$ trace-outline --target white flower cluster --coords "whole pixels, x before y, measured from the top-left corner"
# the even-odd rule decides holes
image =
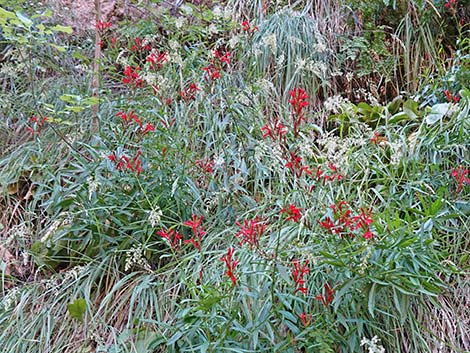
[[[150,265],[147,260],[144,256],[144,250],[142,246],[133,245],[130,249],[126,251],[125,268],[125,272],[127,272],[134,267],[138,267],[150,273],[152,270]]]
[[[325,100],[323,104],[325,109],[329,112],[333,113],[334,114],[338,114],[343,111],[345,106],[346,106],[350,103],[349,100],[339,95],[334,95],[336,96],[329,97]]]
[[[270,48],[271,52],[274,54],[276,54],[277,50],[277,39],[276,34],[272,33],[263,37],[262,40],[264,45]]]
[[[323,153],[325,153],[325,158],[339,168],[346,168],[349,164],[350,151],[355,148],[365,145],[369,141],[364,137],[349,137],[341,139],[339,136],[329,134],[325,134],[318,139],[319,145],[323,147]],[[359,156],[355,156],[355,159],[359,158]]]
[[[385,348],[378,343],[380,343],[380,339],[376,336],[375,336],[371,339],[363,338],[361,341],[360,345],[363,346],[367,346],[368,350],[368,353],[385,353]]]
[[[157,205],[155,208],[148,212],[149,213],[148,220],[149,224],[150,222],[151,227],[156,227],[160,223],[162,215],[163,215],[162,211]]]
[[[7,311],[14,308],[16,305],[19,291],[17,287],[15,287],[8,291],[7,291],[6,295],[2,298],[0,302],[2,305],[4,311]]]
[[[88,192],[88,199],[91,200],[92,195],[97,192],[98,189],[100,185],[99,181],[94,177],[91,176],[87,178]]]

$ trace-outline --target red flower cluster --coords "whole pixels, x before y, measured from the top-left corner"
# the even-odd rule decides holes
[[[370,138],[371,145],[372,144],[377,145],[381,145],[382,143],[387,141],[387,138],[383,136],[378,132],[374,132],[374,134],[372,138]]]
[[[142,51],[140,50],[147,51],[151,51],[152,49],[152,47],[148,44],[143,44],[142,40],[138,37],[135,37],[134,42],[136,43],[129,49],[132,51]]]
[[[134,68],[133,66],[126,66],[124,73],[125,78],[121,81],[125,84],[127,84],[134,87],[142,87],[143,81],[140,76],[138,72],[142,69],[138,66]]]
[[[41,118],[43,119],[37,119],[39,118],[35,116],[31,116],[29,120],[29,121],[32,126],[27,127],[26,130],[27,131],[32,135],[36,134],[34,133],[39,133],[42,128],[44,125],[44,123],[48,121],[48,118],[46,117]]]
[[[304,278],[305,276],[309,274],[310,271],[308,266],[309,262],[307,259],[303,265],[301,265],[300,260],[296,259],[292,261],[292,268],[291,272],[295,283],[295,292],[302,292],[305,296],[307,293],[307,287],[305,286],[306,282]]]
[[[453,103],[457,103],[460,99],[458,95],[454,95],[448,90],[444,90],[443,93],[446,98],[448,102]]]
[[[310,98],[306,92],[301,88],[294,88],[289,93],[291,98],[288,102],[291,104],[293,123],[294,136],[298,136],[298,128],[302,121],[306,121],[305,116],[305,108],[310,104],[306,101]]]
[[[101,20],[100,20],[96,23],[95,28],[101,31],[105,31],[104,30],[111,27],[112,25],[112,23],[110,22],[105,22]]]
[[[163,66],[164,64],[169,62],[169,59],[168,52],[161,52],[159,53],[152,53],[146,58],[146,62],[150,63],[151,68],[153,69],[160,70]]]
[[[223,54],[220,50],[216,49],[214,52],[214,57],[211,61],[210,65],[206,67],[203,67],[203,70],[206,71],[206,79],[210,79],[213,81],[222,77],[220,72],[223,70],[224,64],[230,64],[230,59],[231,53],[227,51]]]
[[[254,219],[248,220],[243,220],[243,226],[240,222],[236,222],[236,225],[241,229],[237,232],[235,236],[241,238],[240,243],[240,247],[245,243],[249,244],[250,251],[253,247],[258,248],[259,244],[259,239],[264,233],[266,229],[267,225],[258,217]]]
[[[195,164],[200,167],[203,171],[207,173],[212,174],[214,173],[214,170],[215,162],[211,160],[196,160]]]
[[[325,172],[322,168],[321,165],[318,166],[316,171],[314,175],[315,175],[317,181],[323,180],[323,185],[325,185],[327,181],[332,181],[336,180],[341,181],[344,177],[339,172],[338,174],[337,167],[333,164],[331,163],[327,165],[330,172],[329,174],[325,174]]]
[[[185,245],[186,244],[192,244],[199,250],[201,250],[202,238],[205,234],[207,234],[201,226],[202,221],[204,217],[202,215],[198,218],[197,214],[193,214],[192,219],[184,222],[183,225],[190,227],[191,227],[193,235],[192,236],[189,240],[184,240]]]
[[[239,263],[239,261],[238,261],[233,258],[234,248],[229,248],[227,254],[221,257],[221,261],[222,261],[226,264],[227,270],[225,274],[230,278],[233,283],[233,285],[237,285],[237,279],[234,274],[233,272],[235,268]]]
[[[333,210],[334,220],[327,216],[323,221],[318,221],[319,225],[323,228],[328,230],[332,234],[337,234],[341,236],[348,235],[351,237],[353,236],[353,231],[360,230],[363,232],[362,237],[367,240],[373,238],[373,234],[370,229],[370,226],[373,222],[371,211],[365,211],[362,207],[357,215],[352,216],[352,212],[345,201],[342,201],[337,204],[329,206]]]
[[[241,23],[241,25],[242,27],[245,32],[252,33],[258,30],[260,29],[256,26],[251,26],[249,22],[249,21],[246,20]]]
[[[457,188],[456,193],[460,193],[463,188],[464,184],[470,185],[470,173],[469,169],[464,167],[465,166],[458,166],[457,168],[453,168],[451,171],[451,176],[453,177],[457,184]]]
[[[301,177],[302,173],[304,172],[307,174],[311,174],[312,172],[309,168],[309,167],[302,164],[302,160],[300,156],[299,156],[294,152],[289,151],[289,159],[286,158],[287,162],[284,167],[286,167],[292,170],[292,171],[296,177]]]
[[[453,13],[455,13],[457,9],[458,5],[458,4],[457,0],[446,0],[444,6],[447,9]]]
[[[326,306],[329,306],[334,299],[334,292],[329,283],[325,283],[324,285],[325,293],[320,295],[317,295],[315,298],[320,301]]]
[[[124,123],[129,124],[133,122],[137,123],[138,124],[140,128],[140,132],[144,135],[148,133],[148,132],[155,131],[155,126],[151,123],[147,123],[144,127],[140,118],[132,111],[131,111],[127,114],[121,111],[116,114],[119,118],[120,116]]]
[[[200,91],[200,89],[195,83],[191,83],[188,87],[184,88],[180,93],[180,95],[185,102],[196,99],[195,98],[197,90],[198,91]]]
[[[122,117],[121,118],[124,122],[128,124],[132,122],[134,122],[138,124],[140,126],[142,126],[142,122],[140,118],[132,111],[131,111],[127,114],[121,111],[116,114],[116,116]]]
[[[290,204],[290,205],[284,208],[280,211],[282,215],[284,213],[288,215],[289,216],[285,219],[288,221],[291,220],[298,223],[300,221],[301,215],[301,209],[297,208],[294,204]]]
[[[302,313],[298,315],[304,327],[306,327],[310,325],[312,321],[312,314],[306,315],[308,314]]]
[[[114,152],[110,155],[108,157],[109,160],[113,162],[116,168],[116,169],[121,170],[126,170],[124,169],[130,170],[138,173],[139,175],[143,170],[142,165],[140,159],[140,154],[142,153],[138,150],[136,156],[132,159],[123,154],[122,156],[118,158]]]
[[[277,140],[282,140],[287,132],[287,129],[285,125],[276,120],[272,126],[269,126],[269,124],[265,124],[261,129],[263,133],[263,138],[271,137],[274,140],[279,139]]]
[[[169,229],[163,229],[159,231],[158,230],[156,234],[167,240],[172,248],[179,252],[180,249],[181,242],[182,238],[182,235],[178,232],[172,229],[168,230]]]

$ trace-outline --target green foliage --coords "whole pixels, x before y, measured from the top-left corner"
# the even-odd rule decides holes
[[[236,12],[225,17],[225,8],[190,5],[170,10],[159,7],[142,8],[161,17],[132,22],[128,19],[103,30],[99,98],[90,94],[92,44],[69,36],[69,28],[3,9],[2,26],[5,38],[24,66],[5,80],[0,99],[4,103],[2,132],[8,137],[0,162],[3,215],[0,251],[12,244],[25,256],[30,268],[18,270],[8,258],[1,262],[0,339],[4,352],[87,352],[93,350],[115,352],[299,352],[361,352],[374,342],[391,352],[428,352],[437,344],[430,321],[445,308],[444,299],[462,291],[470,257],[468,250],[470,189],[467,181],[470,95],[466,87],[468,41],[462,39],[446,74],[428,60],[415,63],[410,59],[428,47],[439,52],[431,15],[416,25],[416,15],[429,14],[429,9],[404,10],[400,4],[390,1],[328,2],[329,14],[345,14],[345,31],[333,42],[320,19],[320,8],[298,2],[290,8],[281,9],[287,2],[262,10],[262,1],[230,1]],[[409,97],[425,73],[431,72],[461,99],[457,102]],[[372,99],[386,83],[396,85],[396,92],[410,89],[387,103]],[[386,41],[395,32],[401,39],[402,49],[392,58],[393,46]],[[443,340],[451,347],[464,346],[466,337],[456,334]],[[452,303],[453,321],[462,320],[463,303]],[[95,108],[100,122],[98,132],[88,129]],[[233,23],[249,14],[257,14],[247,26]],[[360,86],[365,92],[352,102],[333,93],[355,96]],[[337,70],[352,72],[353,80],[338,78]],[[362,15],[361,31],[347,36]],[[393,26],[403,14],[402,27],[391,30],[382,24]],[[442,87],[434,82],[430,90],[436,94]],[[404,81],[393,81],[401,71]]]

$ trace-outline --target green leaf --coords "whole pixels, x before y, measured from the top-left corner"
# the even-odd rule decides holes
[[[73,33],[73,29],[69,26],[56,25],[50,28],[50,29],[56,32],[61,32],[69,34],[71,34]]]
[[[375,292],[376,294],[375,288],[376,290],[377,283],[373,283],[370,289],[368,299],[368,310],[372,317],[374,318],[375,300],[376,299]]]
[[[76,319],[81,322],[83,321],[83,316],[86,311],[86,301],[82,298],[75,300],[74,302],[67,305],[69,314],[72,318]]]
[[[17,17],[25,26],[30,27],[31,27],[33,23],[30,19],[19,12],[16,12],[16,15]]]

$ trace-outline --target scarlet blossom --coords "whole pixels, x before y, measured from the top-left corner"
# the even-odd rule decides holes
[[[326,307],[329,306],[334,299],[334,291],[331,287],[329,283],[325,283],[324,286],[325,293],[316,296],[315,298],[323,303]]]
[[[296,259],[295,258],[292,262],[292,267],[291,271],[295,284],[295,292],[300,292],[306,295],[307,293],[306,281],[305,281],[304,277],[309,274],[310,270],[308,266],[310,260],[306,260],[303,265],[301,264],[300,260]]]
[[[142,134],[144,135],[148,133],[148,132],[155,131],[155,128],[153,124],[151,123],[147,123],[143,129]]]
[[[458,102],[460,99],[458,95],[456,94],[457,95],[452,94],[449,90],[444,90],[443,93],[446,98],[448,102],[453,103],[458,103]]]
[[[191,227],[193,235],[190,239],[184,241],[185,244],[191,243],[192,244],[199,250],[201,250],[202,237],[206,234],[207,234],[201,226],[202,221],[204,217],[202,214],[199,218],[196,214],[192,214],[192,219],[184,222],[183,225],[190,227]]]
[[[156,232],[156,234],[165,239],[168,241],[172,248],[178,251],[180,250],[180,246],[182,238],[182,235],[176,231],[172,229],[163,229],[161,230]]]
[[[142,164],[140,160],[141,151],[139,150],[134,158],[130,158],[124,154],[122,155],[118,158],[114,152],[106,157],[113,162],[117,170],[123,170],[127,169],[135,172],[139,175],[143,170]]]
[[[116,115],[120,117],[124,122],[129,124],[129,123],[133,122],[137,123],[141,128],[142,126],[142,122],[140,118],[132,111],[131,111],[128,113],[127,114],[121,111],[116,114]]]
[[[152,69],[155,69],[160,70],[163,66],[164,64],[169,62],[169,59],[168,52],[161,52],[159,53],[152,53],[146,58],[146,62],[149,62]]]
[[[290,98],[289,102],[291,105],[292,112],[293,126],[294,136],[298,136],[298,129],[302,121],[306,121],[304,114],[305,114],[305,109],[309,104],[307,100],[310,98],[306,91],[301,88],[294,88],[289,92]]]
[[[298,315],[304,327],[306,327],[310,325],[312,321],[312,315],[310,314],[308,315],[304,313],[302,313]]]
[[[291,220],[298,223],[300,221],[301,215],[301,210],[297,208],[294,204],[290,204],[289,206],[282,209],[281,212],[286,214],[289,216],[285,219],[288,221]]]
[[[221,78],[220,70],[215,68],[211,66],[207,66],[209,67],[203,67],[203,70],[206,71],[206,79],[209,78],[213,81],[217,80],[217,79]]]
[[[214,52],[214,57],[220,61],[220,63],[223,63],[230,64],[230,59],[231,53],[228,51],[223,54],[222,53],[220,50],[216,49]]]
[[[370,138],[370,141],[371,143],[376,145],[380,145],[387,141],[387,138],[383,136],[378,132],[374,132],[374,134],[372,138]]]
[[[30,117],[29,121],[32,126],[27,127],[26,130],[27,131],[32,135],[33,135],[40,132],[40,131],[44,125],[44,123],[48,121],[49,119],[46,117],[38,118],[38,117],[33,115],[33,116]]]
[[[129,49],[132,51],[138,51],[143,50],[148,51],[152,50],[151,46],[148,44],[143,44],[142,40],[138,37],[135,37],[134,42],[136,43]]]
[[[238,285],[237,284],[237,279],[234,274],[233,272],[235,268],[239,263],[239,261],[234,259],[233,256],[234,252],[234,248],[232,247],[228,249],[227,254],[221,257],[221,261],[222,261],[226,264],[227,270],[225,273],[231,280],[234,286]]]
[[[143,81],[140,76],[138,72],[142,69],[138,66],[134,68],[133,66],[126,66],[124,73],[125,78],[121,81],[125,84],[136,87],[141,87],[143,83]]]
[[[249,21],[246,20],[241,23],[242,28],[245,32],[249,32],[252,33],[258,30],[260,29],[256,26],[254,26],[252,27],[249,22]]]
[[[243,224],[237,221],[236,224],[240,229],[235,235],[236,237],[241,238],[240,242],[240,246],[247,242],[251,251],[253,247],[258,248],[259,246],[259,238],[262,237],[267,227],[266,223],[265,223],[258,217],[250,220],[243,220]]]
[[[276,120],[272,126],[268,125],[270,124],[266,124],[260,129],[263,133],[263,138],[271,137],[274,140],[279,139],[277,140],[282,140],[284,136],[287,132],[287,129],[285,125]]]
[[[194,100],[197,91],[200,91],[200,89],[195,83],[191,83],[188,87],[184,88],[180,93],[180,95],[185,102],[187,102],[191,100]]]
[[[112,23],[110,22],[105,22],[101,20],[100,20],[96,23],[95,28],[102,31],[106,29],[111,27],[112,25]]]
[[[301,176],[304,172],[307,174],[312,174],[312,172],[309,168],[309,167],[302,165],[302,160],[300,156],[299,156],[294,152],[289,151],[289,159],[287,159],[287,163],[284,166],[292,170],[296,177],[301,177]]]
[[[200,167],[203,171],[207,173],[212,174],[214,173],[214,170],[215,162],[211,160],[196,160],[195,164]]]
[[[454,179],[456,181],[457,185],[456,193],[460,193],[463,188],[464,184],[469,185],[470,183],[470,173],[469,169],[464,167],[465,166],[458,166],[457,168],[453,168],[451,171],[451,175]]]

